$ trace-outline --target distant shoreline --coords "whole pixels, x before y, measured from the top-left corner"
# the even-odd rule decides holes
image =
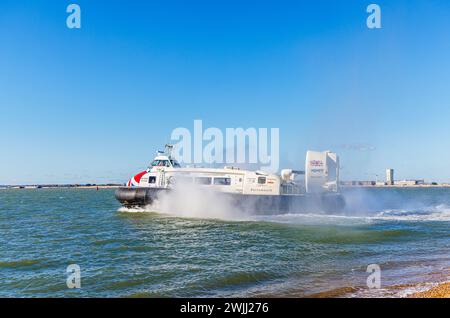
[[[68,184],[66,185],[10,185],[0,186],[0,189],[67,189],[71,188],[80,189],[103,189],[118,188],[126,185],[123,184]],[[345,184],[340,187],[345,189],[358,188],[375,188],[380,189],[384,188],[388,189],[409,188],[450,188],[450,184],[429,184],[407,185],[369,185],[365,184],[361,185],[351,185]]]
[[[450,188],[450,184],[438,184],[434,185],[430,184],[421,184],[417,185],[341,185],[342,188]]]

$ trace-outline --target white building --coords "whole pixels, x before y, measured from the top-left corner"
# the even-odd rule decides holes
[[[387,185],[393,185],[394,183],[394,169],[386,169],[386,181]]]
[[[425,184],[424,180],[402,180],[395,182],[395,185],[404,186],[410,186],[421,185]]]

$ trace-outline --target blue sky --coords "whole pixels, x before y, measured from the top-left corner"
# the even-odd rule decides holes
[[[172,130],[177,127],[192,128],[194,119],[202,119],[205,127],[270,127],[280,128],[281,167],[302,167],[306,149],[333,150],[340,153],[343,179],[374,179],[376,174],[383,175],[386,167],[396,168],[397,178],[424,178],[429,181],[450,181],[450,89],[450,3],[446,0],[414,0],[374,1],[382,8],[382,29],[372,31],[366,27],[366,8],[370,1],[312,1],[124,1],[17,1],[1,0],[0,9],[0,184],[87,182],[123,182],[132,174],[146,167],[156,151],[169,141]],[[79,4],[82,11],[82,28],[78,30],[66,28],[66,6],[71,3]]]

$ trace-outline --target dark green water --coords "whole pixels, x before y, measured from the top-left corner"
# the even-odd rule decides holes
[[[245,220],[222,220],[169,216],[156,213],[119,210],[119,205],[114,198],[114,190],[70,189],[25,189],[21,190],[0,190],[0,297],[56,297],[193,296],[305,296],[342,287],[355,287],[351,295],[368,296],[393,295],[392,286],[403,284],[416,284],[444,279],[450,264],[450,189],[379,189],[347,191],[348,211],[344,214],[329,215],[286,215],[246,216]],[[366,288],[367,266],[374,263],[380,265],[382,272],[382,290],[370,290]],[[66,269],[69,264],[78,264],[81,269],[81,289],[69,289],[66,285]]]

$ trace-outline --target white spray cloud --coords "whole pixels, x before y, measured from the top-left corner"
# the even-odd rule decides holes
[[[179,217],[204,218],[230,220],[243,220],[248,219],[249,214],[243,209],[238,207],[234,202],[232,197],[222,193],[213,190],[207,186],[181,183],[176,185],[169,191],[164,191],[160,193],[155,201],[145,209],[152,211]]]

